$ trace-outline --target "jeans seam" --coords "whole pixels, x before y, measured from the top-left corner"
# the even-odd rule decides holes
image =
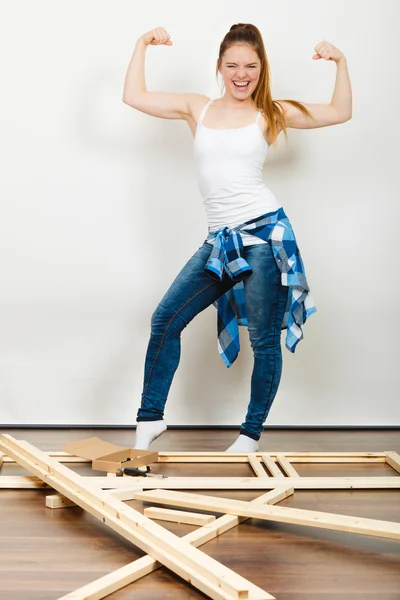
[[[269,401],[273,385],[274,377],[276,370],[276,358],[277,358],[275,350],[276,345],[277,331],[277,326],[276,328],[279,304],[279,300],[277,296],[275,303],[275,311],[273,319],[273,327],[274,331],[273,336],[273,366],[272,370],[271,381],[267,396],[267,403]],[[267,415],[264,413],[261,425],[261,432],[262,428],[264,422]],[[241,426],[245,429],[245,423]],[[254,361],[257,359],[254,355]],[[279,345],[281,342],[279,337],[279,339]]]
[[[164,334],[160,343],[159,348],[151,366],[149,372],[147,379],[144,385],[143,396],[147,393],[147,390],[154,366],[157,360],[163,346],[165,338],[171,324],[178,314],[191,302],[199,295],[209,288],[214,284],[211,282],[206,286],[199,291],[193,296],[174,313],[169,322],[167,326]]]
[[[271,378],[271,382],[268,395],[268,401],[270,397],[273,385],[274,378],[276,370],[276,361],[277,355],[275,349],[276,345],[277,331],[277,320],[279,304],[279,298],[277,298],[274,319],[274,323],[273,346],[273,350],[274,348],[273,356],[274,354],[273,368],[272,372],[273,374]],[[281,331],[279,331],[279,345],[281,345],[281,338],[280,340]],[[267,415],[265,414],[263,418],[263,424]]]

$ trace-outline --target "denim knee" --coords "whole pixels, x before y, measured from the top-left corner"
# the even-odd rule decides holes
[[[280,345],[280,337],[274,329],[270,330],[266,332],[261,332],[257,330],[248,327],[250,343],[254,356],[263,356],[267,354],[277,346]]]
[[[174,310],[170,307],[166,306],[162,303],[160,303],[154,312],[151,318],[151,335],[170,335],[175,337],[179,337],[182,331],[186,326],[187,324],[178,310]]]

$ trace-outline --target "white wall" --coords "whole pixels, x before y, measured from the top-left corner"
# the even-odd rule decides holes
[[[263,33],[272,68],[273,97],[318,102],[330,101],[335,72],[334,64],[312,60],[315,45],[325,37],[347,54],[354,95],[354,118],[344,125],[310,131],[290,131],[290,143],[269,154],[264,179],[282,203],[295,228],[318,313],[310,318],[295,356],[284,349],[284,374],[267,425],[400,425],[397,310],[399,305],[398,251],[398,100],[399,86],[397,40],[398,7],[396,0],[306,1],[267,2],[262,0],[190,3],[179,0],[127,1],[2,0],[0,29],[1,73],[0,150],[1,154],[0,287],[0,422],[20,424],[135,424],[151,314],[176,272],[205,239],[206,223],[194,171],[191,134],[185,122],[155,119],[125,106],[121,99],[125,72],[138,35],[161,24],[172,34],[173,47],[150,47],[147,54],[147,89],[177,92],[201,92],[217,98],[221,93],[213,75],[219,44],[231,24],[241,21],[254,22]],[[245,413],[252,362],[245,329],[242,333],[243,347],[239,360],[228,371],[216,352],[216,310],[211,306],[184,332],[182,361],[171,390],[166,417],[170,424],[240,425]]]

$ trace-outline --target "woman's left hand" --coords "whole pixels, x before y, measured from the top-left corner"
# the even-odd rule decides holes
[[[313,57],[314,61],[322,58],[326,60],[331,60],[338,64],[340,59],[344,58],[344,54],[337,48],[325,40],[321,41],[315,48],[316,53]]]

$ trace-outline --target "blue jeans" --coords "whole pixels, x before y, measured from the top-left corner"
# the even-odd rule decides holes
[[[145,361],[144,383],[141,406],[138,412],[137,422],[163,419],[165,405],[170,387],[180,359],[181,339],[181,332],[192,319],[211,304],[234,285],[226,274],[221,282],[214,280],[203,270],[213,247],[210,243],[204,242],[183,268],[166,293],[152,316],[151,325],[151,334]],[[244,281],[249,335],[254,357],[254,363],[251,381],[251,394],[246,416],[240,432],[258,441],[278,388],[282,370],[281,328],[287,300],[288,288],[281,285],[280,271],[277,265],[270,245],[266,243],[245,247],[244,256],[252,269],[252,274]]]

